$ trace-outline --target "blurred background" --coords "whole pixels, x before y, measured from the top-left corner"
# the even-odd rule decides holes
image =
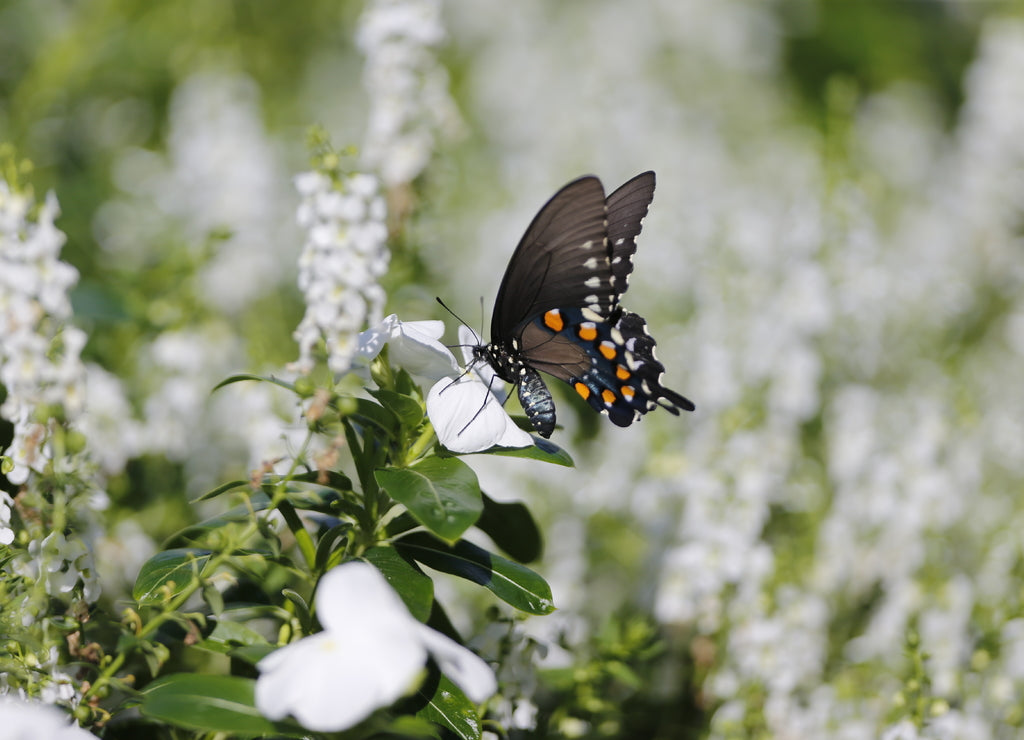
[[[0,1],[0,139],[32,162],[35,194],[55,191],[67,240],[62,256],[82,273],[73,297],[76,324],[89,333],[86,432],[109,478],[104,582],[129,584],[155,543],[196,516],[187,500],[288,450],[289,400],[261,387],[208,391],[232,371],[275,372],[298,355],[291,335],[305,311],[295,280],[301,246],[294,176],[309,168],[308,130],[319,123],[339,148],[351,145],[387,185],[392,229],[387,310],[406,320],[446,318],[432,298],[437,294],[472,324],[487,320],[505,263],[534,213],[558,187],[583,173],[598,174],[609,191],[642,170],[656,169],[658,185],[624,304],[647,318],[666,369],[665,384],[696,401],[693,415],[651,414],[629,429],[617,429],[558,387],[559,443],[574,454],[576,469],[552,471],[520,459],[470,459],[491,497],[528,501],[549,543],[537,570],[551,582],[559,612],[517,626],[525,657],[541,660],[542,674],[506,665],[504,680],[522,693],[507,709],[520,734],[551,737],[1012,738],[1024,723],[1024,291],[1024,7],[1012,2],[761,0],[591,0],[302,2]]]

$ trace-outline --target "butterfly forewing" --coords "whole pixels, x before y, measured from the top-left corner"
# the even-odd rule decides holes
[[[613,192],[606,200],[608,226],[607,231],[616,298],[615,303],[626,290],[628,277],[633,269],[632,257],[636,250],[636,238],[642,229],[642,224],[652,200],[655,187],[655,174],[651,170],[636,176]]]
[[[544,205],[527,230],[514,253],[501,283],[492,316],[491,341],[501,345],[512,339],[525,322],[551,308],[562,306],[588,306],[593,295],[603,296],[605,305],[611,305],[611,271],[605,224],[605,199],[603,187],[597,178],[589,176],[575,180],[564,187]]]

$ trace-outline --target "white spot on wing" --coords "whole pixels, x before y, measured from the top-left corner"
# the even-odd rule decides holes
[[[599,287],[601,283],[600,277],[594,276],[584,281],[584,285],[589,288],[594,289]]]

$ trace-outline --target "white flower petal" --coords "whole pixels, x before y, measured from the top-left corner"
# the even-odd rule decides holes
[[[357,353],[360,359],[367,362],[378,355],[386,342],[390,347],[390,359],[393,364],[415,375],[436,379],[458,371],[458,366],[455,357],[439,340],[444,332],[444,324],[440,321],[422,321],[402,322],[393,314],[385,318],[381,323],[359,335]]]
[[[354,629],[371,629],[383,624],[389,628],[408,628],[409,623],[420,624],[409,613],[404,603],[376,568],[362,561],[350,561],[334,568],[322,577],[317,588],[316,601],[317,617],[326,630],[347,631]]]
[[[325,631],[298,641],[269,655],[258,664],[261,673],[256,685],[256,706],[265,717],[277,720],[290,714],[306,729],[324,732],[342,730],[357,724],[377,709],[391,704],[407,691],[422,668],[427,653],[418,642],[409,640],[412,650],[395,650],[356,632]],[[374,646],[387,648],[377,655],[359,647]]]
[[[428,415],[442,444],[453,452],[465,453],[482,451],[495,446],[508,447],[526,447],[533,444],[531,436],[517,427],[498,401],[482,382],[472,375],[466,375],[456,380],[442,379],[432,387],[428,394],[426,405]]]
[[[393,330],[399,322],[395,313],[386,317],[377,325],[360,333],[358,337],[356,356],[368,362],[379,355],[384,345],[390,337]]]
[[[444,324],[440,321],[415,321],[413,322],[400,322],[399,330],[389,343],[392,363],[414,374],[434,379],[459,371],[455,357],[439,340],[444,331]]]
[[[362,562],[351,562],[335,568],[322,578],[316,598],[317,614],[326,631],[298,641],[269,655],[258,664],[261,673],[256,690],[257,707],[267,717],[277,720],[291,713],[305,728],[320,731],[337,731],[353,726],[377,709],[391,704],[410,690],[425,664],[427,652],[416,630],[421,626],[409,613],[401,600],[375,568]]]
[[[426,648],[435,659],[443,673],[461,688],[470,699],[476,703],[481,703],[497,692],[497,684],[493,671],[485,661],[464,646],[460,645],[446,636],[424,625],[419,625],[420,636]]]

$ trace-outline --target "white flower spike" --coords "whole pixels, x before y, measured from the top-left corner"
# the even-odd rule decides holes
[[[320,732],[340,731],[353,726],[379,708],[389,705],[413,689],[422,675],[428,654],[433,656],[444,673],[474,701],[480,703],[495,693],[497,686],[492,670],[484,661],[464,647],[417,621],[377,569],[358,560],[334,568],[321,579],[316,596],[317,615],[325,631],[302,639],[265,657],[258,665],[261,673],[256,686],[256,705],[263,715],[276,721],[290,714],[307,729]]]

